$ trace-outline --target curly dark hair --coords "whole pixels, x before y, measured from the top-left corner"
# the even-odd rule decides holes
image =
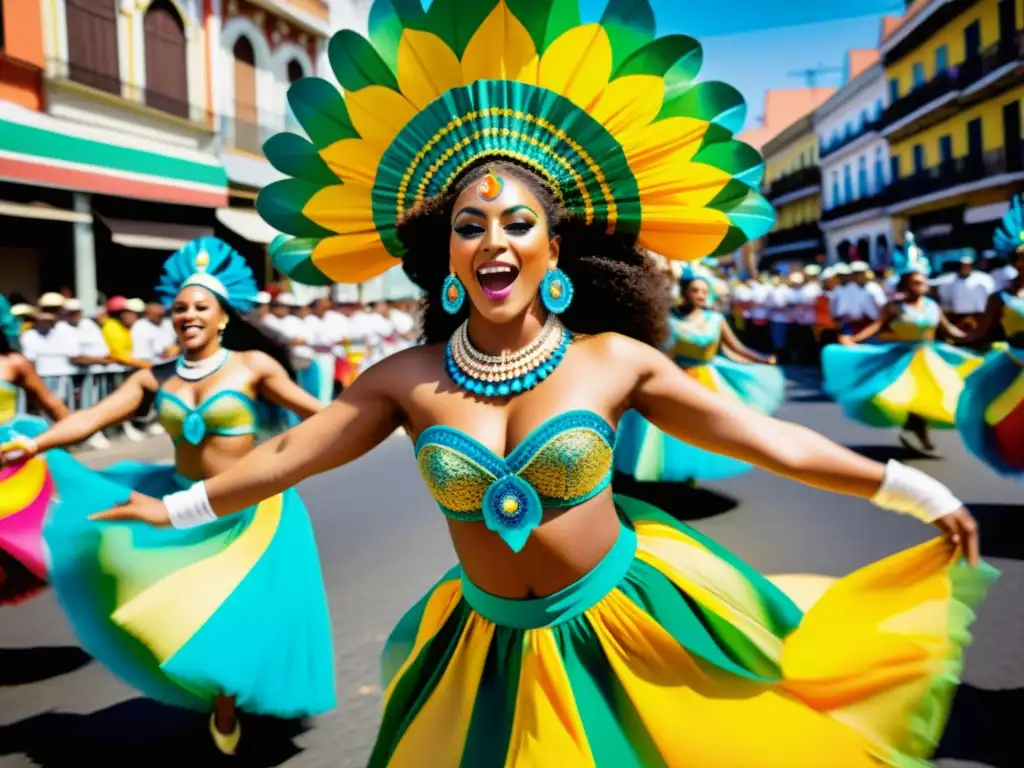
[[[635,245],[635,238],[604,233],[567,214],[546,183],[529,169],[511,162],[482,160],[466,170],[443,194],[424,201],[411,210],[399,223],[397,234],[407,252],[403,262],[405,273],[426,293],[421,302],[423,341],[427,343],[445,342],[469,314],[468,304],[457,315],[449,315],[443,309],[439,298],[443,281],[449,273],[450,218],[455,201],[468,187],[481,181],[489,169],[520,181],[527,186],[541,204],[552,236],[559,235],[561,239],[558,265],[575,285],[574,301],[560,317],[566,327],[578,335],[616,332],[659,347],[668,336],[667,320],[671,304],[671,282],[646,252]]]

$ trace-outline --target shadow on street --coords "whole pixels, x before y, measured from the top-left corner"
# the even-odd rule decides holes
[[[183,765],[186,760],[198,761],[198,765],[210,765],[226,759],[216,750],[209,735],[207,716],[165,706],[149,699],[135,698],[90,714],[47,712],[0,729],[0,755],[23,754],[43,768],[60,768],[83,765],[83,761],[104,762],[111,765]],[[293,740],[308,729],[303,722],[248,715],[243,715],[241,740],[237,756],[230,758],[230,764],[250,768],[267,768],[280,765],[300,752]]]
[[[895,443],[891,445],[846,445],[848,449],[872,460],[884,463],[893,460],[901,462],[916,461],[931,461],[942,460],[939,456],[924,454]]]
[[[0,648],[0,685],[5,686],[21,685],[39,682],[75,671],[91,662],[91,657],[78,647],[72,646],[59,646],[57,647],[39,647],[19,649]]]
[[[1021,514],[1022,506],[1018,504],[967,503],[967,507],[978,522],[981,533],[981,549],[984,556],[990,558],[1003,558],[1017,560],[1024,560],[1024,518]]]
[[[1020,744],[1020,714],[1024,709],[1024,689],[986,690],[965,684],[959,688],[954,701],[949,723],[937,751],[936,758],[947,758],[980,763],[998,768],[1009,768],[1022,765],[1022,750]]]

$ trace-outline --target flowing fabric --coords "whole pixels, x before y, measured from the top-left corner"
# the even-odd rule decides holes
[[[98,473],[85,467],[63,451],[53,450],[34,460],[44,467],[56,490],[43,531],[51,560],[51,581],[82,647],[128,684],[148,696],[171,705],[207,711],[218,693],[236,696],[238,706],[248,712],[285,717],[309,716],[331,709],[335,704],[331,625],[312,526],[296,491],[292,489],[240,512],[192,529],[153,528],[140,523],[96,523],[87,516],[127,500],[132,490],[158,497],[188,485],[171,467],[125,462]]]
[[[1005,346],[991,352],[980,367],[967,378],[956,412],[956,426],[967,448],[978,458],[999,474],[1017,480],[1024,480],[1024,349]]]
[[[879,428],[903,426],[911,414],[922,417],[934,428],[953,428],[958,400],[964,387],[964,378],[983,363],[981,356],[938,342],[921,341],[917,342],[896,342],[849,346],[829,345],[823,350],[822,363],[825,392],[840,405],[845,416],[856,422]]]
[[[18,603],[41,591],[46,586],[48,569],[42,539],[42,525],[47,508],[54,495],[54,485],[44,462],[37,458],[19,465],[0,467],[0,605]],[[44,432],[48,425],[42,418],[20,416],[0,424],[0,445],[18,436],[34,437]]]
[[[692,480],[708,481],[729,478],[750,470],[751,466],[744,462],[697,448],[664,433],[635,411],[628,411],[620,421],[615,452],[615,465],[617,470],[643,482],[684,482]],[[757,364],[740,364],[718,355],[706,363],[685,368],[686,372],[708,388],[734,398],[763,413],[773,414],[782,404],[785,387],[784,375],[777,367]]]
[[[974,611],[998,573],[989,567],[970,568],[947,542],[939,538],[894,555],[838,580],[814,576],[764,577],[710,539],[653,506],[617,496],[624,526],[611,552],[585,578],[548,598],[509,601],[480,591],[456,566],[406,614],[389,638],[381,660],[385,705],[381,729],[369,764],[371,768],[422,766],[425,754],[434,768],[573,766],[743,768],[899,767],[925,766],[946,721]]]

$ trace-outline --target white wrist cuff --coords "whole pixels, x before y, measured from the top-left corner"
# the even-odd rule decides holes
[[[871,500],[878,507],[901,514],[907,514],[927,523],[954,512],[963,506],[962,502],[954,496],[946,486],[923,472],[893,460],[887,463],[882,485]]]
[[[179,529],[190,528],[216,520],[217,516],[213,510],[208,498],[204,482],[197,482],[185,490],[164,496],[162,500],[167,508],[170,521],[173,527]]]

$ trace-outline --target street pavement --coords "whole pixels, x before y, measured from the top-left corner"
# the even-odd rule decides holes
[[[316,527],[335,630],[337,709],[305,724],[250,717],[243,722],[243,750],[233,765],[352,768],[364,767],[378,721],[381,698],[376,656],[397,618],[455,561],[442,518],[418,478],[408,437],[397,434],[368,456],[346,467],[309,480],[299,487]],[[80,651],[50,591],[0,613],[0,766],[79,766],[90,760],[115,765],[216,764],[202,716],[171,709],[138,697]],[[942,458],[909,461],[944,480],[969,503],[981,522],[985,557],[1004,573],[980,612],[962,686],[939,755],[941,768],[1004,767],[1024,765],[1018,722],[1024,709],[1024,599],[1024,487],[1001,480],[964,453],[954,432],[936,436]],[[927,538],[932,530],[910,519],[883,512],[862,501],[831,495],[756,470],[696,492],[677,488],[647,490],[653,500],[670,503],[698,527],[768,574],[808,572],[839,575]],[[844,421],[835,406],[822,399],[809,372],[791,371],[790,398],[780,417],[803,423],[873,458],[911,460],[891,432],[866,429]],[[164,437],[83,456],[91,464],[123,459],[168,459],[171,447]]]

